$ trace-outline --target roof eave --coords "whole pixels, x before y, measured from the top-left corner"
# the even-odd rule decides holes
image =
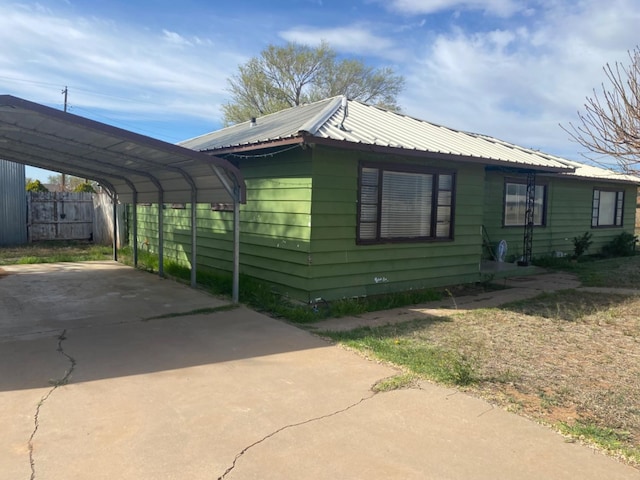
[[[309,145],[318,144],[354,150],[378,153],[402,155],[416,157],[423,157],[427,156],[433,159],[471,163],[484,165],[507,166],[524,170],[532,170],[538,172],[561,173],[574,172],[574,167],[549,167],[523,164],[497,159],[488,158],[477,156],[460,155],[456,154],[421,150],[371,144],[357,143],[348,141],[314,136],[303,133],[304,143]]]

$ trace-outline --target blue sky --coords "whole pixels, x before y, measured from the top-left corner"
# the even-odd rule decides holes
[[[221,127],[221,105],[228,101],[227,80],[239,66],[271,44],[281,45],[288,41],[316,45],[325,39],[341,56],[357,58],[373,66],[390,66],[407,81],[398,101],[406,114],[458,129],[482,133],[579,161],[585,152],[559,127],[575,120],[586,99],[604,81],[603,64],[628,61],[628,51],[636,47],[640,22],[640,3],[635,0],[378,0],[343,1],[316,0],[212,2],[203,0],[107,1],[42,0],[38,2],[0,1],[0,91],[58,108],[63,106],[62,88],[68,86],[70,112],[171,142],[183,140]],[[27,176],[46,180],[46,175],[28,167]]]

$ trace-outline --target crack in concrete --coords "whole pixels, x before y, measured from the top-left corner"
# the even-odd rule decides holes
[[[372,392],[372,394],[366,397],[361,398],[360,400],[342,409],[330,413],[293,424],[286,425],[276,430],[246,447],[236,455],[232,463],[222,475],[218,477],[218,480],[223,480],[227,475],[233,471],[236,466],[237,461],[250,449],[264,442],[270,438],[285,430],[328,418],[338,415],[347,411],[374,397],[379,392]]]
[[[57,351],[68,359],[70,363],[70,368],[65,371],[65,375],[60,379],[52,380],[48,382],[53,386],[41,399],[37,405],[34,417],[34,428],[28,441],[29,461],[30,461],[31,473],[30,480],[35,480],[36,474],[34,452],[34,446],[33,442],[36,434],[39,428],[40,414],[41,408],[56,389],[61,386],[67,384],[76,365],[76,360],[65,352],[62,346],[62,342],[66,339],[66,328],[58,337],[58,344]]]

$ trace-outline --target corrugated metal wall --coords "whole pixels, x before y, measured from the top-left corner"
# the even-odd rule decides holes
[[[25,185],[25,166],[21,164],[0,160],[0,246],[14,245],[27,243],[27,228],[26,224],[27,212],[27,207]]]

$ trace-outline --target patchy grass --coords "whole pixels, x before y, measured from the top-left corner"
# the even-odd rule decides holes
[[[405,373],[383,379],[376,383],[372,388],[373,391],[378,393],[407,388],[410,388],[415,385],[419,377],[413,374],[409,373]]]
[[[628,257],[623,257],[603,259],[601,258],[590,256],[581,257],[577,263],[567,257],[563,258],[542,257],[535,260],[534,263],[539,266],[566,271],[576,274],[584,286],[624,288],[640,288],[640,255]]]
[[[361,328],[346,332],[329,332],[329,337],[367,355],[402,366],[409,373],[449,385],[453,384],[503,407],[552,426],[573,437],[599,446],[635,465],[640,465],[640,325],[640,297],[590,293],[568,290],[494,308],[452,312],[445,318],[420,318],[406,323],[374,328]]]
[[[15,247],[0,247],[0,265],[25,264],[47,263],[72,262],[98,260],[108,260],[112,258],[112,248],[108,246],[96,245],[90,242],[74,241],[46,241]]]
[[[434,320],[423,319],[399,324],[376,327],[364,327],[344,332],[325,332],[324,335],[349,347],[359,350],[383,360],[403,367],[412,373],[429,379],[447,384],[458,385],[470,385],[476,381],[476,362],[473,355],[450,346],[437,345],[432,343],[423,341],[422,333],[429,330],[432,326]]]
[[[636,465],[640,465],[640,449],[636,447],[629,447],[630,432],[622,431],[599,426],[592,423],[586,423],[577,421],[572,424],[568,424],[563,422],[559,423],[559,430],[564,434],[573,438],[579,439],[584,442],[595,446],[629,461]]]

